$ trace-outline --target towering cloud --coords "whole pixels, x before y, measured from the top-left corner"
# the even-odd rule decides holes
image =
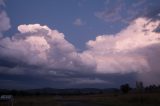
[[[97,36],[95,40],[90,40],[86,43],[87,49],[82,52],[77,52],[76,48],[69,42],[65,39],[65,35],[54,29],[50,29],[48,26],[39,24],[19,25],[18,28],[19,33],[9,37],[6,36],[0,37],[0,74],[4,73],[7,74],[27,74],[44,75],[49,76],[49,78],[53,80],[53,77],[59,77],[58,80],[64,80],[68,81],[73,82],[66,78],[75,76],[74,77],[75,82],[80,83],[95,83],[109,83],[105,81],[98,78],[89,79],[84,74],[89,73],[94,74],[120,74],[137,73],[139,79],[143,80],[147,83],[160,83],[160,78],[157,76],[160,75],[160,36],[159,31],[160,21],[147,18],[137,18],[129,24],[129,26],[122,30],[118,33],[114,35],[101,35]],[[7,31],[10,27],[10,21],[5,11],[1,10],[0,13],[0,32]],[[0,0],[0,5],[4,6],[3,0]],[[82,24],[79,19],[75,24]],[[146,78],[150,78],[150,81],[147,81]],[[84,75],[85,76],[85,80],[83,80]]]
[[[12,37],[11,38],[7,37],[1,40],[1,46],[4,48],[1,48],[5,55],[11,56],[12,55],[18,60],[23,61],[28,64],[33,65],[42,64],[49,65],[48,62],[50,61],[55,68],[60,67],[60,65],[58,67],[58,63],[59,64],[63,63],[69,55],[73,54],[75,51],[74,47],[64,39],[64,35],[63,34],[58,32],[59,31],[49,29],[47,26],[41,26],[38,24],[34,24],[36,25],[21,25],[17,28],[20,32],[20,33]],[[22,58],[23,56],[23,60]]]
[[[160,38],[159,34],[155,30],[160,23],[160,21],[152,21],[148,19],[143,18],[139,18],[134,21],[125,29],[115,35],[103,35],[96,37],[95,41],[91,40],[87,42],[88,49],[82,52],[83,53],[78,53],[73,45],[64,39],[64,35],[56,30],[51,29],[46,26],[42,26],[38,24],[28,25],[21,25],[17,27],[20,33],[11,37],[11,38],[7,37],[3,38],[0,43],[1,47],[1,55],[11,58],[13,58],[17,61],[21,61],[26,64],[39,66],[44,65],[42,66],[46,68],[57,69],[79,70],[81,69],[91,71],[90,69],[94,70],[99,73],[118,73],[141,72],[153,71],[153,66],[152,60],[154,63],[156,59],[152,56],[158,56],[159,50],[158,52],[157,48],[160,42]],[[157,69],[159,69],[159,66],[157,62]]]
[[[85,70],[90,68],[92,66],[88,66],[85,62],[85,60],[81,59],[80,54],[78,53],[73,45],[64,39],[64,37],[63,33],[60,33],[56,30],[52,30],[46,26],[42,26],[38,24],[31,24],[29,25],[22,25],[18,26],[18,30],[21,32],[11,37],[6,37],[0,40],[0,48],[1,54],[0,52],[1,59],[8,58],[7,62],[8,61],[12,60],[14,62],[19,66],[22,67],[25,65],[40,67],[42,67],[46,69],[44,70],[48,70],[50,69],[54,71],[55,70],[78,70],[82,69]]]
[[[136,72],[151,71],[151,69],[152,69],[148,60],[146,54],[147,51],[151,51],[154,53],[154,50],[152,50],[148,47],[155,45],[159,45],[160,41],[160,34],[154,31],[158,26],[160,23],[160,21],[154,21],[154,22],[148,19],[143,18],[139,18],[134,21],[125,29],[115,35],[103,35],[96,37],[96,40],[94,41],[91,40],[87,42],[88,50],[84,51],[84,54],[88,54],[92,56],[95,60],[97,64],[97,69],[95,69],[99,72],[110,73],[115,73],[120,72],[124,73],[131,72]],[[149,54],[152,55],[154,55],[153,54]],[[157,67],[159,67],[158,64]]]
[[[139,18],[135,20],[128,26],[128,27],[115,35],[101,35],[97,37],[96,36],[96,40],[91,40],[87,42],[88,50],[84,51],[83,54],[86,54],[93,58],[94,62],[95,60],[97,65],[96,70],[97,72],[108,73],[125,73],[136,72],[138,75],[139,79],[143,80],[146,83],[158,83],[160,82],[160,78],[157,77],[160,73],[159,68],[160,70],[160,58],[159,60],[160,52],[160,35],[155,29],[159,28],[160,22],[159,20],[155,21],[153,21],[150,19],[143,18]],[[149,78],[149,80],[146,79]]]

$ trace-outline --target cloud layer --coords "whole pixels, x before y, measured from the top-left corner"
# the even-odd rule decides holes
[[[80,72],[86,71],[90,73],[97,73],[114,74],[118,73],[123,74],[136,72],[140,75],[144,75],[144,73],[148,73],[153,72],[159,73],[160,65],[159,66],[160,60],[156,58],[159,57],[160,51],[159,45],[160,43],[160,37],[159,33],[154,30],[160,25],[160,21],[153,21],[149,19],[143,18],[138,18],[132,22],[127,28],[121,31],[115,35],[103,35],[97,36],[95,40],[91,40],[86,43],[88,48],[81,53],[77,52],[75,47],[64,38],[64,34],[57,31],[51,29],[46,26],[42,26],[38,24],[22,25],[18,26],[19,33],[11,37],[5,37],[0,40],[0,59],[4,61],[3,64],[1,62],[1,73],[16,73],[18,74],[33,73],[27,70],[34,69],[33,67],[37,67],[34,73],[37,74],[54,75],[60,72],[56,70],[67,70],[58,75],[60,76],[65,73],[76,72]],[[8,71],[2,71],[2,69],[6,69]]]
[[[110,78],[110,77],[106,75],[126,75],[136,73],[138,79],[143,81],[147,84],[155,83],[158,84],[160,83],[160,77],[159,79],[160,71],[160,37],[159,30],[160,22],[159,17],[160,16],[156,15],[157,18],[149,18],[149,14],[145,14],[145,16],[148,15],[146,19],[144,16],[140,18],[134,18],[133,21],[129,23],[128,27],[122,30],[118,33],[114,35],[98,35],[95,40],[89,40],[86,44],[87,49],[81,52],[77,51],[76,47],[69,42],[65,39],[65,35],[57,30],[52,29],[45,25],[35,24],[25,24],[17,26],[19,32],[14,35],[10,36],[3,36],[3,32],[8,30],[11,26],[10,21],[6,13],[3,9],[5,5],[3,1],[0,0],[0,6],[2,7],[0,13],[0,74],[14,75],[18,75],[37,76],[42,77],[53,82],[64,82],[71,85],[74,84],[108,84],[112,83],[109,78],[106,81],[105,77]],[[84,25],[81,19],[77,19],[74,24],[78,26]],[[118,7],[115,9],[115,13],[122,11],[122,8]],[[138,6],[146,2],[141,2],[132,6]],[[114,14],[110,14],[110,16],[114,15]],[[146,80],[149,78],[151,80]]]

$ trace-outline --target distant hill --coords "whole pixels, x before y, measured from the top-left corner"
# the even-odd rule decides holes
[[[107,93],[111,93],[119,91],[118,89],[114,88],[99,89],[95,88],[87,88],[77,89],[79,88],[75,89],[77,88],[63,89],[47,88],[42,88],[40,89],[36,89],[20,90],[14,90],[0,89],[0,94],[5,94],[20,95],[75,95],[88,94],[92,94]]]

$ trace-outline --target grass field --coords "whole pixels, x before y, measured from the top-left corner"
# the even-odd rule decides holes
[[[14,99],[14,105],[12,106],[160,106],[160,93],[149,93],[147,94],[103,94],[89,95],[65,96],[28,96],[15,96]]]

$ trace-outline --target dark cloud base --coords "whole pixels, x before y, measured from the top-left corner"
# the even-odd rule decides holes
[[[148,81],[147,78],[149,78],[149,84],[154,83],[159,84],[160,81],[159,76],[159,65],[160,61],[159,57],[160,51],[159,43],[142,48],[131,51],[140,54],[140,56],[144,56],[147,61],[150,68],[149,72],[142,70],[145,72],[139,72],[139,70],[134,71],[129,69],[135,64],[139,67],[139,63],[129,64],[127,62],[121,61],[111,61],[114,63],[110,65],[106,57],[112,60],[117,59],[114,54],[115,53],[108,53],[107,45],[109,44],[107,39],[110,36],[106,35],[100,36],[95,40],[89,41],[92,43],[87,42],[90,47],[80,53],[76,49],[71,43],[64,39],[64,35],[56,30],[52,30],[46,26],[41,26],[40,24],[36,24],[22,25],[18,26],[19,33],[14,35],[10,37],[5,36],[4,37],[2,33],[10,28],[9,18],[4,10],[4,6],[0,6],[0,16],[3,16],[0,20],[0,84],[0,88],[19,89],[46,88],[46,87],[59,88],[103,88],[118,87],[122,84],[127,83],[131,84],[134,88],[136,80],[143,80],[147,85]],[[124,34],[125,30],[132,21],[140,17],[143,17],[140,21],[144,21],[144,18],[151,19],[151,23],[160,19],[160,10],[159,3],[160,5],[160,0],[154,0],[154,4],[152,0],[136,0],[136,2],[125,2],[128,0],[120,1],[118,0],[118,2],[114,2],[113,6],[107,8],[103,11],[101,11],[95,14],[98,18],[103,20],[107,22],[122,24],[121,28],[124,28],[122,32]],[[122,60],[129,57],[133,56],[126,54],[122,51],[122,54],[115,55]],[[159,34],[160,30],[159,26],[154,30],[147,33],[155,32],[154,35]],[[109,52],[117,52],[112,44],[109,47]],[[101,55],[101,49],[103,52],[103,47],[105,43],[107,50],[104,51],[104,55]],[[129,67],[130,68],[122,68],[122,70],[118,70],[117,67],[121,69],[121,62],[124,62],[122,65]],[[115,38],[116,33],[109,42],[114,44]],[[92,59],[94,56],[102,59],[100,60]],[[102,70],[97,70],[99,63]],[[151,41],[159,41],[156,39],[148,39]],[[126,41],[125,36],[122,36],[122,40]],[[108,67],[103,70],[103,69],[107,64]],[[150,26],[149,29],[145,29],[146,31],[150,30]],[[132,31],[129,28],[126,30]],[[145,31],[139,31],[143,33]],[[124,45],[122,45],[122,50]],[[105,40],[106,42],[102,42]],[[124,56],[128,55],[128,57]],[[104,61],[100,62],[104,59]]]
[[[65,78],[60,77],[49,79],[49,77],[30,75],[16,75],[0,74],[0,88],[15,89],[25,89],[42,88],[49,88],[47,87],[56,88],[109,88],[114,87],[119,88],[120,85],[125,83],[129,83],[133,88],[135,85],[136,78],[135,80],[135,78],[136,74],[134,73],[130,74],[126,74],[122,75],[116,74],[109,74],[111,75],[105,74],[98,74],[78,75],[74,75],[74,77],[70,76],[64,77]],[[77,83],[77,78],[78,80],[85,79],[89,79],[94,80],[95,78],[98,79],[100,79],[104,81],[107,81],[108,83],[103,82],[101,83]]]

